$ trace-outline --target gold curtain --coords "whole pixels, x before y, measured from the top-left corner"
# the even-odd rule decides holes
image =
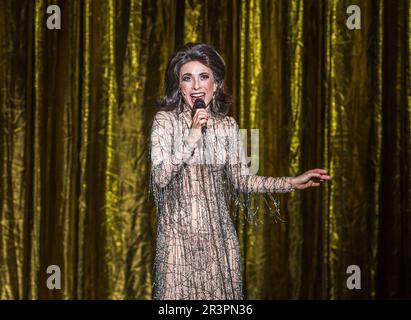
[[[246,224],[237,223],[242,252],[246,297],[250,299],[362,299],[411,297],[411,139],[410,135],[411,93],[411,6],[408,0],[360,0],[355,3],[361,8],[361,30],[350,30],[346,27],[348,0],[252,0],[248,1],[192,0],[65,1],[37,0],[2,0],[0,9],[0,299],[150,299],[155,236],[155,209],[147,184],[150,165],[147,151],[148,134],[155,111],[155,99],[160,95],[164,72],[168,59],[177,46],[188,41],[206,41],[221,52],[227,63],[226,85],[233,98],[232,114],[243,128],[260,130],[260,174],[273,176],[296,175],[314,167],[327,168],[333,180],[320,187],[280,196],[282,212],[288,223],[274,224],[260,203],[264,224],[256,228]],[[62,30],[46,29],[47,7],[53,3],[61,8]],[[349,290],[346,286],[348,265],[358,265],[361,269],[361,290]],[[49,265],[61,267],[62,290],[49,290],[46,285]]]

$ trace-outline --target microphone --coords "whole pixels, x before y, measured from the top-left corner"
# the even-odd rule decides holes
[[[201,109],[205,109],[206,106],[204,100],[202,99],[196,99],[194,105],[194,110]],[[202,134],[205,134],[207,130],[207,124],[203,124],[202,127]]]

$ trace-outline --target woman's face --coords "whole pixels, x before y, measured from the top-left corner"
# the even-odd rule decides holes
[[[184,99],[187,104],[192,108],[196,99],[203,99],[206,105],[208,105],[212,98],[217,86],[211,69],[203,64],[197,61],[191,61],[181,66],[180,71],[180,89]]]

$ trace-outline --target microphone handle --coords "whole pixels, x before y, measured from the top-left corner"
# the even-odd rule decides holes
[[[206,134],[207,130],[207,124],[203,124],[201,130],[203,135]],[[206,109],[204,108],[195,108],[198,109]]]

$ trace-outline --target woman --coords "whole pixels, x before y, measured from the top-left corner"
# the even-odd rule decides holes
[[[171,58],[166,69],[164,98],[160,102],[161,111],[156,114],[151,131],[151,186],[157,208],[157,239],[154,266],[153,299],[243,299],[243,294],[239,242],[230,214],[230,203],[245,207],[249,219],[254,217],[250,214],[249,201],[243,201],[241,195],[263,194],[268,195],[278,209],[278,204],[272,197],[273,193],[284,193],[319,185],[330,178],[323,169],[312,169],[297,177],[267,177],[251,174],[245,160],[245,155],[240,141],[238,126],[234,118],[227,116],[230,104],[230,97],[224,91],[225,64],[221,56],[212,48],[205,44],[193,44],[189,43],[180,48]],[[194,108],[196,100],[203,100],[206,107],[201,109]]]

